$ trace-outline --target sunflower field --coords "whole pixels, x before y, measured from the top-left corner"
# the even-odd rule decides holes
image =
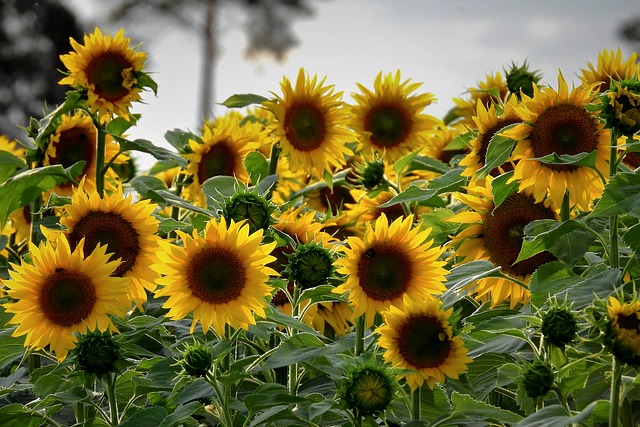
[[[79,42],[71,38],[59,84],[67,88],[66,101],[25,125],[28,141],[0,140],[0,423],[3,427],[70,426],[407,426],[640,426],[640,298],[635,284],[640,277],[640,69],[638,53],[624,59],[620,50],[604,50],[580,72],[578,85],[568,83],[560,71],[552,88],[526,62],[487,76],[453,104],[445,118],[427,113],[436,97],[399,71],[381,72],[348,97],[322,78],[303,69],[263,94],[236,94],[225,101],[226,110],[194,132],[176,128],[165,132],[167,147],[126,136],[141,117],[134,110],[144,93],[156,93],[157,85],[144,66],[148,55],[131,46],[122,29],[112,36],[97,29]],[[136,173],[131,160],[135,152],[153,156],[155,164],[145,173]]]

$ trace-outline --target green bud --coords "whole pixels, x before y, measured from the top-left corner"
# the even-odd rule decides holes
[[[110,334],[97,332],[84,335],[80,337],[76,347],[77,364],[82,371],[99,376],[117,371],[116,364],[120,358],[120,354],[118,346]]]
[[[331,253],[319,243],[315,242],[311,242],[304,244],[299,244],[294,252],[288,256],[289,262],[285,272],[291,280],[293,280],[304,289],[312,288],[320,285],[327,284],[329,279],[333,274],[335,269],[333,265],[334,259]]]
[[[359,367],[351,374],[342,390],[342,397],[349,408],[355,410],[362,415],[373,415],[384,411],[390,404],[392,400],[394,391],[394,382],[391,377],[384,368],[378,367]]]
[[[526,364],[524,368],[523,375],[521,379],[521,383],[527,395],[533,399],[536,400],[545,396],[549,392],[554,381],[554,374],[551,368],[547,363],[540,361],[534,361],[536,362]]]
[[[233,195],[229,201],[228,199],[222,208],[223,215],[228,219],[232,219],[236,222],[240,222],[246,220],[249,226],[250,233],[253,233],[260,229],[267,230],[269,226],[273,223],[273,219],[271,215],[273,208],[267,200],[256,192],[248,191],[241,191]]]
[[[569,309],[564,307],[552,307],[548,312],[543,315],[543,319],[541,331],[546,341],[560,348],[562,348],[573,340],[577,331],[577,322],[575,317]]]
[[[203,343],[197,341],[192,345],[188,345],[182,353],[182,359],[180,363],[184,370],[190,375],[194,377],[203,377],[211,368],[213,364],[213,355],[211,349]]]
[[[513,63],[510,70],[505,70],[507,86],[510,91],[520,97],[520,91],[531,98],[533,95],[533,83],[539,84],[538,83],[541,77],[538,73],[538,71],[529,71],[527,62],[525,61],[522,66],[518,67]]]

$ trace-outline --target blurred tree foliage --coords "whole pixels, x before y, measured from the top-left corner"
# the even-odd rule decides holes
[[[110,0],[104,2],[109,4],[109,20],[118,23],[127,23],[128,33],[135,32],[135,27],[142,27],[146,31],[163,31],[167,28],[163,23],[175,24],[192,31],[198,36],[202,44],[202,56],[200,113],[204,117],[210,117],[214,100],[214,67],[219,54],[219,35],[231,25],[241,25],[247,37],[245,52],[249,58],[262,54],[272,55],[278,60],[282,60],[288,51],[300,42],[292,30],[292,24],[295,19],[312,16],[314,12],[310,5],[310,0]],[[224,15],[224,23],[222,13],[223,9],[229,13]]]
[[[82,31],[74,14],[56,0],[1,0],[0,5],[0,133],[9,137],[23,140],[26,134],[19,126],[27,126],[30,117],[43,117],[43,101],[51,108],[64,101],[65,88],[57,84],[61,77],[59,69],[64,68],[58,56],[69,51],[69,37],[82,39]]]
[[[622,25],[619,32],[623,39],[631,43],[632,47],[635,51],[640,51],[640,16],[635,18],[628,21]]]

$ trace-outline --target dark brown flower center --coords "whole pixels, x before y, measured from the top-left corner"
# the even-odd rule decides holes
[[[75,224],[69,236],[70,243],[73,248],[84,236],[85,240],[84,252],[86,257],[99,245],[107,245],[107,252],[112,254],[111,260],[121,258],[121,263],[112,275],[122,277],[135,266],[137,258],[141,250],[140,243],[140,236],[132,224],[118,213],[97,211],[90,211]]]
[[[83,273],[62,268],[56,268],[54,272],[45,280],[40,290],[39,303],[41,309],[45,317],[51,322],[60,326],[69,327],[78,324],[88,317],[92,312],[97,299],[96,292],[94,285],[90,278]]]
[[[345,203],[355,203],[355,201],[347,187],[337,185],[333,185],[333,191],[327,187],[322,188],[317,192],[319,193],[316,199],[322,204],[315,209],[326,212],[331,208],[331,212],[336,213],[340,211]]]
[[[124,86],[123,70],[133,67],[121,54],[113,52],[105,52],[105,53],[91,60],[85,71],[89,83],[94,85],[94,90],[100,97],[112,102],[117,101],[129,94],[129,89]]]
[[[59,141],[56,143],[55,156],[49,158],[49,163],[53,165],[58,164],[67,168],[79,161],[86,161],[85,165],[82,171],[82,175],[86,175],[90,167],[95,162],[96,140],[97,134],[95,128],[91,125],[80,125],[60,132]],[[72,182],[67,182],[64,186],[72,186]]]
[[[640,334],[640,320],[638,317],[637,313],[633,313],[629,315],[619,314],[617,319],[618,321],[618,328],[633,331],[638,334]]]
[[[480,144],[480,149],[478,153],[481,166],[485,165],[488,147],[491,140],[501,129],[509,125],[520,122],[520,120],[515,118],[508,118],[500,120],[497,122],[483,134],[478,134],[478,141]],[[504,172],[508,172],[514,169],[509,161],[501,166]],[[491,170],[490,174],[495,177],[501,174],[500,170],[497,167]]]
[[[405,362],[415,369],[437,368],[443,365],[446,361],[450,353],[452,346],[445,329],[441,324],[439,319],[429,315],[420,314],[408,317],[405,322],[398,331],[397,344],[400,353]]]
[[[239,298],[246,283],[246,271],[242,260],[233,252],[225,248],[210,247],[204,249],[193,256],[189,264],[187,274],[187,283],[193,295],[197,298],[211,304],[223,304],[231,302]]]
[[[561,104],[548,108],[540,114],[534,124],[529,138],[535,157],[543,157],[553,153],[560,155],[573,155],[584,152],[591,152],[595,150],[598,144],[597,133],[598,129],[595,120],[583,107],[570,104]],[[579,167],[574,165],[568,165],[546,164],[549,168],[558,171],[573,171]]]
[[[522,247],[525,226],[534,220],[545,219],[555,219],[554,212],[540,203],[535,203],[532,198],[520,193],[516,193],[511,195],[499,206],[484,218],[483,233],[484,244],[488,251],[492,262],[501,267],[505,273],[521,276],[525,276],[532,273],[541,265],[547,262],[555,260],[555,257],[546,251],[540,253],[532,257],[514,264]]]
[[[406,112],[397,105],[393,104],[383,104],[375,106],[368,111],[364,119],[364,130],[371,133],[370,140],[372,144],[380,148],[389,148],[397,146],[405,142],[412,128],[412,123]]]
[[[202,183],[211,177],[224,175],[225,176],[233,176],[236,168],[236,157],[234,151],[227,140],[223,140],[213,145],[204,153],[198,166],[197,174],[199,182]]]
[[[327,132],[324,113],[318,109],[317,105],[307,102],[295,104],[290,106],[286,113],[284,121],[285,133],[288,140],[295,149],[299,151],[312,151],[321,146],[325,140]]]
[[[358,265],[358,276],[360,287],[369,298],[379,301],[392,300],[402,296],[409,287],[413,274],[413,265],[403,248],[391,245],[383,244],[374,244],[361,255]]]

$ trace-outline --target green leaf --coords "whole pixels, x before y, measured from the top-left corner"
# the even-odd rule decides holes
[[[500,268],[493,265],[490,261],[484,260],[474,260],[451,269],[448,275],[446,276],[447,282],[446,281],[447,290],[441,298],[446,309],[447,308],[457,302],[459,298],[458,293],[466,286],[482,278],[489,277],[501,277]]]
[[[0,407],[0,424],[4,427],[37,427],[43,424],[43,419],[39,416],[32,415],[30,411],[26,407],[21,404],[16,403],[12,403],[7,405]]]
[[[519,181],[514,181],[510,183],[506,182],[513,176],[513,171],[509,171],[494,178],[491,183],[492,188],[492,192],[494,200],[494,206],[497,207],[512,194],[517,193],[519,186]]]
[[[179,425],[184,425],[185,420],[188,418],[201,408],[203,404],[197,401],[193,401],[188,403],[184,405],[180,405],[173,410],[167,417],[163,419],[159,426],[160,427],[170,427],[175,425],[178,423],[182,423]]]
[[[19,168],[26,167],[26,162],[21,158],[7,151],[0,150],[0,182],[3,182],[13,175],[15,171]]]
[[[515,427],[549,427],[547,426],[562,427],[567,426],[587,420],[595,407],[601,403],[598,402],[593,402],[582,411],[576,415],[572,416],[567,409],[560,405],[552,405],[546,406],[518,423],[513,426]]]
[[[588,216],[590,218],[618,215],[626,213],[631,213],[635,215],[640,214],[640,174],[636,173],[620,173],[612,178],[605,188],[601,198]]]
[[[605,299],[613,293],[620,283],[621,273],[621,269],[607,269],[578,282],[571,286],[557,293],[558,300],[563,300],[566,294],[568,300],[573,303],[573,309],[578,310],[584,309],[592,304],[595,299]]]
[[[254,104],[261,104],[269,99],[264,97],[260,95],[254,94],[248,93],[250,94],[235,94],[229,97],[223,102],[219,105],[223,105],[229,108],[242,108]]]
[[[136,87],[144,89],[145,88],[150,88],[154,93],[157,97],[158,86],[156,82],[152,79],[150,75],[142,71],[138,71],[135,75],[137,81],[136,83]]]
[[[350,338],[342,339],[331,345],[325,345],[317,336],[306,333],[298,333],[280,344],[271,357],[269,357],[262,367],[263,370],[276,368],[311,360],[317,357],[340,353],[349,349],[353,346],[354,340]]]
[[[166,190],[154,190],[148,189],[147,195],[151,200],[158,201],[163,201],[170,205],[175,206],[195,212],[202,214],[208,217],[218,217],[215,213],[211,211],[197,206],[192,204],[187,200],[176,195]]]
[[[208,398],[215,394],[215,390],[208,382],[203,379],[198,378],[194,381],[183,389],[180,393],[175,399],[172,403],[180,405],[180,404],[184,404],[204,398]]]
[[[554,295],[566,288],[578,282],[582,279],[570,270],[564,263],[558,262],[550,262],[541,266],[532,274],[529,284],[531,296],[531,303],[533,307],[541,308],[547,304],[550,296]]]
[[[117,117],[109,122],[106,129],[108,133],[118,136],[122,136],[127,130],[136,125],[138,120],[140,116],[138,113],[134,115],[130,115],[131,120],[127,120],[121,117]]]
[[[176,220],[172,218],[164,217],[160,216],[156,216],[156,218],[159,222],[159,226],[158,228],[161,233],[168,233],[175,230],[179,230],[187,233],[191,233],[193,229],[192,224],[182,221]]]
[[[532,160],[536,160],[544,164],[562,165],[585,166],[596,170],[596,164],[597,151],[593,151],[591,152],[583,152],[573,155],[564,154],[560,155],[554,152],[545,156],[537,158],[533,158]]]
[[[24,344],[25,338],[24,336],[18,337],[12,337],[11,335],[16,327],[0,330],[0,369],[3,369],[7,366],[23,357],[26,351]],[[2,309],[3,313],[4,313],[3,307]]]
[[[622,237],[624,243],[637,254],[640,253],[640,224],[636,224],[628,229],[626,233]]]
[[[116,138],[120,144],[122,150],[126,151],[131,150],[137,151],[149,154],[158,160],[172,160],[181,166],[186,168],[188,163],[185,158],[165,148],[154,145],[151,141],[144,139],[137,139],[132,141],[124,138],[116,137]]]
[[[397,175],[402,175],[403,171],[407,168],[408,168],[410,164],[416,156],[417,155],[419,151],[414,151],[404,156],[398,160],[394,163],[393,168]]]
[[[422,189],[414,185],[409,186],[406,190],[399,194],[380,206],[380,208],[387,208],[403,202],[424,201],[431,199],[444,193],[460,191],[466,182],[466,178],[461,176],[462,168],[456,168],[449,171],[443,175],[430,181],[427,189]]]
[[[449,236],[454,233],[458,226],[459,225],[445,220],[454,215],[454,212],[449,209],[443,208],[435,208],[430,212],[420,216],[421,220],[421,229],[431,228],[430,238],[434,239],[434,245],[438,246],[442,245],[450,239]]]
[[[2,229],[6,223],[8,217],[13,211],[26,205],[32,201],[37,197],[41,197],[42,193],[51,189],[57,185],[65,182],[71,179],[70,173],[60,165],[52,165],[29,170],[23,172],[10,178],[0,185],[0,229]]]
[[[152,407],[147,407],[133,413],[133,415],[125,420],[125,421],[119,424],[120,427],[130,427],[153,426],[159,426],[168,415],[167,411],[163,408],[158,406],[150,406]]]
[[[156,191],[159,190],[167,190],[166,184],[161,179],[151,175],[142,175],[135,177],[129,181],[131,185],[138,193],[143,199],[150,198],[149,196],[156,196],[152,192],[150,195],[150,190]]]
[[[586,252],[595,239],[595,236],[585,228],[583,224],[575,220],[569,220],[562,222],[550,219],[534,220],[526,225],[524,231],[525,235],[523,241],[523,245],[516,262],[524,260],[546,250],[550,252],[568,264],[572,265],[584,256]]]
[[[218,209],[224,202],[225,198],[230,198],[237,192],[239,188],[243,188],[245,185],[235,177],[223,175],[215,176],[208,179],[202,183],[202,191],[206,198],[208,207],[212,209]]]
[[[166,132],[164,135],[165,140],[175,148],[180,153],[184,153],[189,151],[189,140],[199,141],[201,139],[191,132],[176,128]]]
[[[249,152],[244,160],[245,167],[249,173],[252,183],[258,183],[262,179],[268,176],[269,168],[269,163],[265,156],[261,153],[257,151]]]
[[[518,123],[509,125],[497,132],[491,139],[488,146],[485,162],[485,165],[480,168],[477,173],[477,178],[480,179],[485,178],[494,169],[500,166],[509,158],[514,147],[517,141],[513,139],[500,135],[499,133],[516,125]]]
[[[489,404],[475,399],[468,395],[459,393],[454,391],[451,396],[451,402],[455,410],[442,421],[437,421],[432,425],[437,426],[453,425],[458,426],[462,424],[484,425],[492,422],[512,424],[523,420],[523,417],[515,413]]]
[[[412,159],[407,172],[416,170],[433,172],[441,174],[444,174],[451,170],[450,166],[437,159],[431,158],[433,157],[415,155]]]

